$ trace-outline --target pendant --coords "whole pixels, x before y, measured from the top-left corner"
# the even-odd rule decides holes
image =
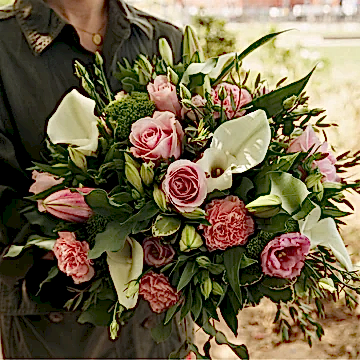
[[[102,36],[98,33],[94,33],[92,37],[92,41],[96,46],[100,46],[102,44],[103,40]]]

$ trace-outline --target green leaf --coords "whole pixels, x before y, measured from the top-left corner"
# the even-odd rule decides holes
[[[193,294],[191,283],[188,288],[188,290],[186,294],[185,301],[184,305],[183,305],[181,310],[180,321],[182,321],[185,317],[191,310],[193,302],[192,292]]]
[[[239,282],[240,286],[248,286],[254,284],[258,282],[262,279],[263,275],[263,274],[260,273],[252,274],[241,272],[240,275]]]
[[[166,311],[166,315],[164,321],[164,325],[167,325],[172,319],[177,311],[179,307],[179,303],[177,303],[171,307]]]
[[[254,184],[253,183],[250,179],[246,177],[243,177],[242,176],[240,185],[234,190],[234,194],[244,201],[248,202],[248,193],[254,188]]]
[[[267,232],[275,233],[280,232],[285,232],[286,228],[286,224],[287,220],[291,218],[291,216],[285,213],[280,213],[270,218],[262,219],[256,219],[256,222],[259,228],[259,229],[263,230]]]
[[[52,250],[56,240],[43,237],[37,235],[34,235],[30,236],[27,242],[24,246],[15,245],[11,245],[8,251],[4,257],[15,257],[19,255],[22,251],[29,247],[33,246],[37,246],[44,249],[49,251]]]
[[[24,215],[30,224],[38,226],[43,234],[49,236],[53,236],[54,234],[54,230],[57,225],[59,221],[59,220],[55,219],[49,215],[45,213],[40,213],[35,207],[32,211],[24,212]]]
[[[192,311],[194,321],[196,321],[199,317],[201,313],[202,309],[202,297],[200,287],[196,287],[195,290],[195,296],[193,300],[193,304],[191,309],[191,313]]]
[[[322,215],[325,217],[332,217],[334,218],[347,216],[352,214],[349,212],[342,211],[334,207],[335,208],[326,208],[322,210]]]
[[[114,206],[118,206],[123,204],[126,203],[133,201],[132,195],[126,192],[120,192],[122,193],[117,193],[110,196],[109,201],[110,205]]]
[[[155,341],[155,342],[160,343],[168,339],[170,336],[172,332],[172,321],[168,322],[165,326],[164,324],[161,320],[160,323],[155,327],[151,329],[151,333],[152,337]]]
[[[63,177],[69,173],[69,169],[67,164],[62,164],[54,165],[54,166],[33,162],[33,164],[41,170],[45,172],[52,173],[50,174],[56,175],[60,177]]]
[[[110,307],[114,306],[114,302],[107,300],[102,300],[104,301],[99,301],[95,304],[91,305],[87,310],[81,313],[77,320],[80,324],[90,323],[96,326],[109,326],[112,321],[113,316],[112,312],[109,312]]]
[[[226,270],[226,275],[229,281],[230,285],[237,297],[240,303],[242,303],[242,297],[240,288],[239,283],[240,283],[239,278],[239,273],[241,261],[245,251],[245,248],[241,247],[235,247],[225,251],[224,256],[224,263]]]
[[[152,227],[152,233],[154,237],[158,237],[167,236],[171,235],[177,232],[180,228],[181,224],[181,220],[178,218],[174,216],[164,215],[158,215]]]
[[[283,101],[287,98],[294,95],[297,96],[301,93],[309,80],[315,69],[315,66],[307,76],[295,82],[284,87],[282,87],[263,96],[259,97],[252,101],[251,106],[251,110],[262,109],[266,111],[268,118],[272,117],[282,111],[283,107]]]
[[[84,196],[86,203],[92,208],[94,212],[100,215],[107,217],[115,215],[123,217],[122,221],[126,220],[132,212],[133,210],[128,204],[124,204],[120,205],[116,204],[115,206],[111,204],[110,200],[108,197],[107,192],[101,189],[95,189],[88,194]]]
[[[281,301],[286,303],[287,302],[292,301],[294,296],[293,289],[290,287],[281,290],[277,290],[271,289],[259,283],[258,287],[259,291],[274,302],[278,303]]]
[[[221,302],[220,307],[220,311],[222,316],[226,323],[236,337],[238,334],[238,325],[237,314],[234,310],[228,296],[225,296],[224,300]]]
[[[223,333],[218,331],[215,336],[215,340],[218,345],[224,345],[222,344],[229,346],[232,350],[240,359],[244,359],[245,360],[249,359],[249,354],[247,349],[245,345],[236,345],[229,342],[228,341],[226,337]]]
[[[15,257],[19,255],[23,250],[26,246],[15,245],[11,245],[7,253],[3,256],[6,257]]]
[[[311,193],[303,202],[300,209],[297,213],[293,215],[293,217],[295,220],[299,220],[304,219],[314,208],[315,210],[315,204],[310,200],[311,196]]]
[[[292,285],[296,280],[291,281],[291,280],[273,277],[265,276],[261,282],[261,285],[267,287],[271,289],[278,290],[284,289]]]
[[[50,195],[51,194],[60,190],[64,189],[65,185],[62,183],[57,185],[56,185],[44,191],[37,194],[35,194],[31,196],[25,197],[26,199],[35,201],[38,200],[43,199]]]
[[[177,291],[180,291],[190,282],[193,277],[197,272],[198,268],[195,262],[191,261],[187,262],[181,276],[177,287]]]
[[[38,295],[41,290],[43,285],[48,282],[56,276],[59,272],[59,270],[57,266],[54,266],[49,270],[48,275],[45,280],[42,281],[39,286],[39,289],[36,295]]]
[[[245,253],[244,253],[241,258],[240,265],[240,269],[246,268],[247,267],[253,264],[258,262],[258,261],[247,257]]]

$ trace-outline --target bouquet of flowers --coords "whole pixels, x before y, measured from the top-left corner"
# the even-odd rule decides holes
[[[17,256],[28,246],[38,246],[53,252],[58,262],[39,286],[56,279],[60,271],[73,278],[75,296],[65,303],[68,310],[82,309],[79,321],[110,325],[110,337],[116,338],[119,327],[136,309],[139,296],[145,299],[155,313],[165,313],[151,331],[157,341],[165,340],[171,333],[173,322],[183,322],[190,318],[210,336],[201,353],[189,335],[182,347],[171,354],[170,358],[184,358],[191,351],[199,358],[210,358],[210,339],[214,338],[218,344],[226,344],[241,358],[249,358],[245,345],[233,345],[215,326],[220,314],[233,334],[238,332],[237,314],[245,307],[257,305],[264,296],[278,305],[277,317],[284,339],[292,325],[284,318],[286,312],[299,325],[310,344],[314,332],[319,339],[324,332],[305,304],[314,304],[319,316],[324,312],[322,301],[332,293],[334,301],[342,291],[349,306],[354,306],[358,277],[338,230],[341,219],[349,213],[338,208],[340,203],[353,209],[343,194],[344,190],[359,191],[360,181],[348,182],[343,175],[348,169],[359,164],[360,154],[347,152],[335,159],[329,144],[320,140],[317,131],[331,125],[324,123],[323,109],[309,109],[304,88],[313,72],[296,82],[282,87],[283,78],[271,92],[259,75],[253,79],[242,69],[242,61],[248,54],[281,33],[268,34],[240,53],[232,53],[205,60],[191,26],[185,27],[182,63],[174,64],[172,50],[164,38],[159,41],[160,56],[149,59],[141,54],[133,65],[124,60],[117,75],[123,91],[113,95],[106,81],[101,57],[97,53],[93,78],[81,63],[75,63],[76,74],[82,81],[82,93],[75,89],[66,95],[48,122],[46,163],[34,163],[30,200],[35,202],[23,212],[40,233],[31,236],[25,246],[12,246],[6,256]]]

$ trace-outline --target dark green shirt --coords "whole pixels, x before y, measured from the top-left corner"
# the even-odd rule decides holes
[[[27,194],[31,183],[30,172],[23,171],[30,166],[32,160],[41,160],[40,154],[44,144],[46,121],[69,88],[79,85],[78,80],[74,75],[73,63],[76,58],[87,65],[93,63],[93,54],[83,48],[73,27],[65,22],[41,0],[17,0],[14,6],[5,10],[0,10],[0,189],[0,245],[3,252],[10,244],[23,242],[32,230],[18,212],[22,205],[20,199]],[[113,90],[120,90],[119,85],[113,75],[117,68],[117,62],[126,57],[131,63],[140,52],[150,56],[158,53],[158,38],[163,37],[167,38],[175,52],[175,57],[179,61],[182,36],[181,31],[172,25],[154,18],[127,5],[121,0],[109,0],[109,22],[104,42],[103,50],[106,72]],[[0,313],[20,315],[38,313],[46,311],[26,298],[26,290],[23,279],[33,265],[39,264],[36,254],[30,250],[18,259],[8,259],[0,258]]]

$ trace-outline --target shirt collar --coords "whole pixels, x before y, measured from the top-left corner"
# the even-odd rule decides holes
[[[16,0],[15,4],[16,18],[29,45],[35,55],[40,55],[55,39],[60,33],[67,23],[61,18],[42,0]],[[119,39],[123,39],[130,36],[130,32],[131,24],[139,27],[146,35],[150,39],[152,39],[154,30],[149,21],[138,11],[134,8],[128,5],[122,0],[109,0],[109,24],[111,29],[112,35]]]

